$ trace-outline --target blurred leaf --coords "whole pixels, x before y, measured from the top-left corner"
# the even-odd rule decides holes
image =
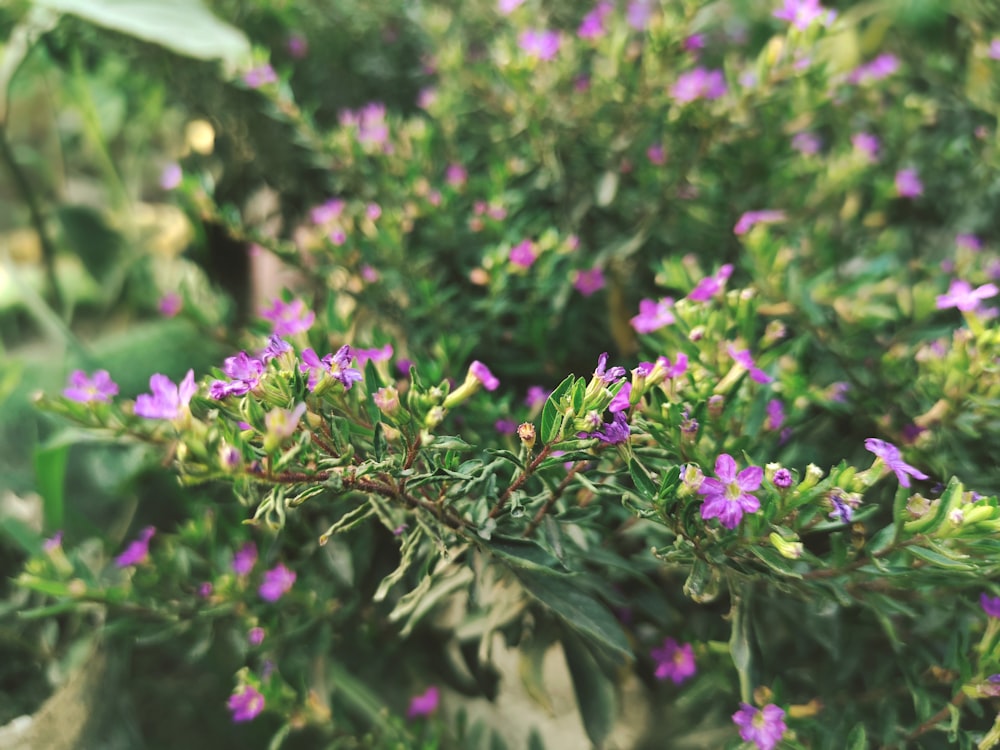
[[[160,45],[180,54],[200,59],[221,59],[232,67],[248,61],[251,50],[249,41],[241,31],[217,18],[198,0],[64,0],[35,0],[36,5],[63,13],[75,15],[93,24],[112,29]]]
[[[102,281],[115,266],[121,254],[123,243],[121,236],[108,225],[101,213],[88,206],[61,205],[56,213],[62,227],[64,241],[81,260],[89,273],[97,279]]]
[[[564,569],[562,563],[553,555],[532,540],[498,536],[494,535],[486,546],[490,551],[504,559],[504,561],[521,569],[528,569],[542,571],[554,571],[558,569]]]
[[[569,670],[582,722],[589,738],[596,748],[601,748],[613,728],[617,713],[617,705],[614,684],[603,672],[594,656],[572,632],[567,631],[563,633],[562,644],[567,666]]]
[[[64,518],[64,492],[69,446],[64,443],[50,446],[42,446],[36,449],[34,455],[34,466],[38,490],[43,500],[43,511],[46,530],[54,531],[62,527]]]
[[[58,21],[58,15],[45,8],[35,6],[30,9],[25,20],[16,26],[6,41],[0,54],[0,125],[6,122],[6,110],[9,99],[8,93],[13,77],[39,37],[54,28]]]
[[[845,741],[845,750],[866,750],[868,746],[866,732],[865,728],[863,724],[857,724],[851,731]]]
[[[653,501],[657,495],[657,490],[655,485],[642,465],[633,457],[629,462],[629,471],[636,488],[641,494],[645,500]]]

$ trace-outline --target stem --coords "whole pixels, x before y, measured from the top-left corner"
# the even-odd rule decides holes
[[[546,444],[539,453],[526,468],[522,474],[518,476],[506,490],[489,514],[489,518],[496,518],[500,513],[514,492],[519,489],[534,472],[540,464],[551,452],[551,444]]]
[[[544,518],[562,495],[571,482],[575,475],[579,471],[582,462],[578,462],[568,471],[566,475],[550,496],[536,514],[522,535],[526,538],[530,537],[536,530]]]

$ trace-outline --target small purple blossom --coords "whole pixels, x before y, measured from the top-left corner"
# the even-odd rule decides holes
[[[448,165],[445,171],[445,179],[448,185],[457,188],[464,186],[467,180],[467,171],[461,164],[453,163]]]
[[[273,333],[279,336],[291,336],[308,330],[315,321],[315,313],[307,309],[304,302],[297,298],[287,303],[277,297],[272,303],[271,307],[261,311],[261,318],[271,321]]]
[[[366,205],[365,211],[367,218],[373,221],[378,220],[382,214],[382,207],[377,203],[371,202]]]
[[[310,391],[314,391],[322,378],[326,373],[342,384],[346,390],[350,390],[354,382],[360,382],[363,378],[362,372],[350,366],[352,358],[349,346],[344,345],[334,354],[327,354],[321,360],[314,350],[310,348],[303,350],[301,357],[300,371],[309,373],[307,384]]]
[[[853,148],[865,155],[865,156],[870,163],[876,163],[878,160],[880,145],[879,139],[874,135],[866,132],[859,132],[852,135],[851,140]]]
[[[782,402],[778,399],[772,399],[768,401],[766,408],[767,418],[765,429],[772,431],[780,431],[785,421],[785,415]]]
[[[510,419],[503,418],[496,420],[494,427],[498,433],[505,435],[511,435],[516,433],[517,429],[517,423]]]
[[[733,347],[729,345],[728,350],[729,355],[740,365],[749,371],[751,379],[759,383],[764,384],[772,382],[775,379],[756,366],[756,365],[749,350],[737,350]]]
[[[1000,60],[1000,37],[992,39],[987,53],[989,58],[995,60]]]
[[[269,602],[276,602],[285,594],[290,591],[296,579],[296,573],[288,568],[281,562],[273,568],[265,572],[263,581],[259,587],[258,592],[261,598]]]
[[[171,191],[175,189],[181,184],[183,177],[183,171],[179,164],[175,163],[169,163],[162,170],[159,182],[160,188],[166,191]]]
[[[527,391],[524,403],[531,409],[543,405],[548,398],[550,392],[542,386],[535,385],[529,387]]]
[[[785,220],[786,216],[785,212],[781,210],[757,210],[743,213],[738,220],[733,230],[735,235],[741,235],[745,234],[757,224],[768,224],[780,222]]]
[[[151,419],[177,419],[188,405],[197,389],[194,379],[193,370],[189,370],[184,379],[176,386],[167,376],[160,374],[155,374],[151,376],[149,381],[151,394],[140,394],[135,401],[134,413],[139,416]]]
[[[251,69],[243,74],[243,81],[250,89],[256,89],[268,84],[272,84],[277,82],[277,76],[274,70],[270,64],[262,64]]]
[[[874,454],[886,464],[896,475],[900,485],[906,488],[910,487],[909,475],[921,480],[928,479],[927,475],[902,460],[899,450],[895,445],[876,438],[867,438],[865,442],[865,448]]]
[[[112,380],[107,370],[100,369],[94,372],[92,376],[88,376],[83,370],[75,370],[69,377],[67,386],[63,392],[63,397],[80,403],[99,402],[107,402],[114,396],[118,394],[119,388]]]
[[[59,530],[51,537],[45,540],[44,541],[42,547],[44,552],[52,552],[61,547],[64,534],[63,530]]]
[[[660,143],[654,143],[647,148],[646,155],[649,161],[654,165],[661,166],[666,163],[666,152],[663,145]]]
[[[577,438],[595,438],[606,444],[617,444],[624,443],[628,438],[630,433],[630,429],[625,412],[618,412],[613,414],[611,422],[602,422],[601,428],[590,432],[581,432],[577,434]]]
[[[851,505],[846,502],[840,495],[835,494],[830,497],[830,502],[833,508],[828,515],[831,520],[835,520],[844,523],[851,523],[853,516],[853,509]]]
[[[825,8],[819,4],[819,0],[785,0],[783,7],[773,12],[773,16],[778,19],[787,21],[798,30],[805,31],[814,23],[818,21],[824,26],[828,26],[836,17],[836,12]]]
[[[304,35],[296,33],[289,36],[286,43],[286,47],[290,55],[296,59],[303,59],[308,53],[308,41]]]
[[[791,472],[786,468],[780,468],[774,473],[773,484],[780,489],[786,489],[791,486],[793,479]]]
[[[523,4],[524,0],[498,0],[498,9],[501,14],[508,15],[511,13]]]
[[[669,679],[675,684],[679,685],[693,676],[697,670],[692,646],[688,643],[678,644],[676,640],[669,637],[665,639],[662,647],[652,649],[650,655],[657,664],[654,675],[659,680]]]
[[[573,286],[583,296],[588,297],[600,290],[605,286],[605,278],[602,270],[598,266],[593,268],[584,270],[577,270],[574,275]]]
[[[280,356],[284,353],[292,350],[292,346],[285,341],[276,334],[272,334],[269,338],[268,343],[264,349],[260,352],[259,359],[265,363]]]
[[[390,342],[384,345],[385,346],[363,349],[354,348],[353,353],[359,368],[364,366],[367,361],[377,362],[386,361],[392,358],[394,350]]]
[[[263,628],[259,627],[253,627],[248,631],[247,638],[249,645],[256,647],[262,643],[265,637],[265,632]]]
[[[240,576],[245,576],[249,574],[255,565],[258,558],[258,551],[256,545],[251,541],[243,544],[234,554],[231,566],[233,571]]]
[[[262,712],[265,706],[264,695],[251,685],[243,685],[230,696],[227,705],[232,715],[233,722],[244,722],[252,720]]]
[[[419,717],[425,717],[434,713],[438,709],[440,698],[440,691],[438,687],[432,685],[427,688],[424,693],[416,695],[411,698],[407,712],[407,718],[412,719]]]
[[[738,711],[732,715],[732,719],[739,729],[740,736],[745,742],[754,742],[758,750],[773,750],[779,742],[787,729],[784,719],[785,711],[777,705],[770,704],[758,710],[745,703],[741,703]]]
[[[736,528],[745,513],[756,513],[760,508],[760,502],[752,493],[759,488],[763,478],[763,468],[751,465],[738,473],[736,461],[728,454],[723,453],[716,459],[715,472],[718,478],[705,477],[697,490],[699,494],[705,495],[701,510],[702,519],[718,518],[723,527],[730,529]]]
[[[724,264],[716,274],[703,278],[688,295],[686,298],[692,301],[704,302],[709,300],[724,290],[726,283],[733,271],[733,264]]]
[[[597,39],[604,36],[606,32],[605,23],[607,17],[612,11],[615,5],[607,0],[602,0],[584,17],[577,31],[578,37],[582,39]]]
[[[626,19],[629,25],[634,29],[638,31],[642,31],[647,27],[653,12],[653,0],[632,0],[627,7],[626,12]]]
[[[991,597],[985,592],[983,592],[980,597],[980,605],[987,616],[994,618],[1000,618],[1000,597]]]
[[[140,533],[139,537],[131,542],[121,554],[115,558],[115,563],[117,567],[122,568],[139,564],[146,561],[149,555],[148,549],[150,540],[156,532],[155,526],[147,526]]]
[[[688,103],[701,98],[708,100],[718,99],[726,93],[727,89],[722,70],[709,70],[701,67],[697,67],[680,75],[677,80],[671,88],[671,94],[675,100],[682,104]]]
[[[323,225],[338,219],[342,213],[345,206],[345,200],[338,198],[330,198],[322,204],[316,206],[311,209],[310,214],[311,221],[317,225]]]
[[[518,41],[519,47],[530,56],[545,61],[553,59],[559,51],[561,39],[558,31],[549,30],[527,29],[520,34]]]
[[[688,36],[683,40],[682,45],[683,49],[687,52],[696,53],[700,50],[705,48],[706,44],[706,39],[704,34],[696,33]]]
[[[793,149],[804,155],[808,156],[817,154],[820,150],[822,145],[821,140],[814,133],[806,132],[800,132],[793,136],[791,143]]]
[[[847,76],[847,81],[852,84],[865,84],[879,81],[895,73],[899,67],[899,59],[891,53],[883,53],[871,61],[856,68]]]
[[[537,257],[532,240],[527,239],[511,248],[509,252],[509,261],[514,265],[524,268],[528,268],[533,264]]]
[[[214,590],[213,584],[209,581],[205,581],[200,584],[198,590],[198,596],[204,599],[208,599],[212,594]]]
[[[631,326],[640,334],[650,333],[666,326],[674,323],[676,319],[671,310],[675,301],[671,298],[667,297],[657,301],[646,299],[641,300],[639,304],[639,313],[630,319]]]
[[[630,401],[632,389],[632,382],[624,382],[606,409],[613,414],[627,410],[631,406]]]
[[[627,376],[627,372],[624,367],[617,366],[607,369],[607,363],[609,355],[606,351],[599,356],[598,363],[593,374],[593,378],[599,378],[604,384],[608,385],[616,382]]]
[[[307,407],[305,403],[300,403],[291,410],[277,407],[268,412],[264,417],[267,434],[265,442],[265,447],[272,441],[278,443],[291,437],[294,433]]]
[[[969,233],[958,233],[955,238],[956,247],[962,249],[974,252],[978,252],[982,250],[983,244],[981,240],[977,235]]]
[[[491,372],[485,364],[475,359],[470,365],[468,372],[480,382],[487,391],[495,391],[499,385],[499,381]]]
[[[181,310],[183,302],[181,296],[176,292],[168,292],[161,297],[157,304],[157,308],[161,315],[168,318],[175,317]]]
[[[951,280],[948,293],[936,297],[936,308],[940,310],[954,307],[962,311],[970,311],[976,309],[983,300],[991,298],[1000,293],[1000,289],[995,284],[989,283],[980,286],[974,289],[968,282],[958,279]]]
[[[898,196],[906,198],[915,198],[922,195],[924,188],[916,170],[911,168],[908,168],[897,171],[895,178],[895,186]]]
[[[209,396],[214,399],[219,400],[231,395],[243,395],[254,389],[258,385],[265,370],[265,365],[262,360],[251,357],[244,351],[232,357],[228,357],[224,362],[223,371],[229,377],[231,381],[216,380],[209,386]]]

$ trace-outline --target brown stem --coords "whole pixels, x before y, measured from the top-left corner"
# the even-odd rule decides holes
[[[938,723],[949,717],[951,708],[962,706],[968,697],[965,693],[960,691],[953,696],[948,705],[943,708],[922,723],[905,737],[905,741],[910,741],[934,729]]]
[[[531,536],[551,509],[561,496],[581,467],[581,463],[577,463],[569,470],[564,478],[536,514],[522,535],[526,538]]]
[[[541,450],[538,455],[533,459],[522,473],[511,484],[500,498],[489,514],[489,518],[496,518],[500,513],[514,492],[518,490],[538,467],[543,460],[551,453],[551,444],[547,444]]]

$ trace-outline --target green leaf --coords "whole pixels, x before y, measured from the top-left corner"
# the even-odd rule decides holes
[[[486,453],[503,459],[513,464],[522,470],[526,469],[525,468],[524,464],[519,457],[509,450],[499,449],[486,449]]]
[[[376,462],[381,462],[385,454],[387,443],[384,433],[382,422],[376,422],[374,429],[373,442],[373,453]]]
[[[866,732],[864,724],[860,723],[855,725],[845,740],[845,750],[866,750],[868,746]]]
[[[617,713],[617,705],[614,684],[603,672],[594,656],[572,632],[566,631],[561,641],[567,666],[569,670],[581,718],[588,737],[596,748],[601,748],[613,728]]]
[[[636,488],[644,498],[651,501],[657,497],[657,488],[642,465],[633,457],[629,462],[629,471]]]
[[[540,438],[543,444],[548,444],[558,437],[562,423],[561,417],[560,402],[563,396],[573,384],[575,378],[570,374],[557,387],[548,398],[543,408],[541,417]]]
[[[65,480],[69,449],[68,444],[58,444],[54,446],[42,446],[35,450],[34,457],[34,464],[37,487],[43,501],[43,510],[45,529],[56,531],[63,525],[64,511]]]
[[[249,60],[251,50],[249,41],[241,31],[217,18],[198,0],[73,0],[36,0],[34,5],[77,16],[93,24],[114,30],[167,48],[180,54],[199,59],[221,59],[233,67]]]
[[[73,206],[68,205],[59,207],[57,215],[62,228],[63,238],[68,247],[78,256],[89,273],[99,281],[103,280],[110,271],[114,269],[123,248],[123,241],[121,235],[110,227],[101,213],[88,206]]]
[[[975,569],[974,565],[954,559],[933,549],[915,546],[911,546],[906,548],[911,555],[936,567],[952,570],[970,571]]]
[[[791,565],[791,561],[787,559],[775,550],[771,548],[754,545],[750,547],[750,551],[770,569],[780,575],[798,579],[802,579],[802,574],[795,570]]]
[[[563,569],[561,562],[553,555],[533,540],[494,535],[485,547],[500,557],[506,562],[521,569],[527,569],[550,572],[554,570]]]
[[[511,569],[529,594],[570,626],[592,641],[611,651],[619,662],[631,657],[631,650],[626,637],[617,621],[599,601],[575,585],[575,576],[522,568]]]

